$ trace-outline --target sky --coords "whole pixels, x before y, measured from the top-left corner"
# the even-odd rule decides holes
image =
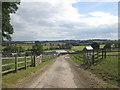
[[[51,40],[78,40],[97,39],[111,39],[113,40],[118,38],[118,3],[116,2],[81,2],[78,0],[41,0],[38,2],[21,2],[19,8],[15,14],[11,14],[11,24],[13,25],[14,29],[14,33],[12,36],[13,41],[33,41],[40,40],[38,41]]]

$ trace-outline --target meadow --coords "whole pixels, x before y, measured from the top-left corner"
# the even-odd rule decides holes
[[[82,50],[86,47],[91,45],[86,45],[88,46],[74,46],[73,45],[72,50],[77,51],[78,50]],[[103,48],[104,46],[105,45],[100,45],[100,48]]]
[[[59,50],[64,50],[69,51],[74,50],[74,51],[83,50],[84,47],[87,47],[85,46],[74,46],[70,49],[72,50],[68,49],[60,49]],[[43,49],[46,50],[47,48],[47,51],[54,51],[58,49],[50,50],[48,49],[53,48],[59,48],[59,46],[43,46]],[[21,47],[25,50],[32,49],[32,46],[34,45],[21,45],[23,46],[18,46],[16,47]],[[104,46],[105,45],[100,45],[100,48],[103,48]],[[4,49],[6,47],[1,47]],[[90,45],[89,44],[89,46],[90,46]]]

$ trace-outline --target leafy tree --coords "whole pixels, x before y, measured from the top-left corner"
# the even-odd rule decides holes
[[[114,43],[114,46],[115,48],[118,47],[118,43]]]
[[[18,7],[18,4],[19,6],[20,2],[3,2],[2,5],[2,34],[3,38],[1,39],[5,39],[4,38],[8,40],[11,40],[11,36],[9,35],[13,34],[14,31],[12,26],[10,22],[10,14],[15,13],[17,11]]]
[[[100,45],[96,42],[93,42],[91,45],[92,48],[96,50],[99,49]]]
[[[111,49],[111,43],[106,43],[106,46],[105,44],[104,49]]]
[[[72,45],[68,43],[65,45],[66,49],[71,49],[72,47]]]
[[[39,41],[35,41],[35,44],[32,48],[33,54],[38,55],[42,54],[44,50],[43,51],[43,47]]]

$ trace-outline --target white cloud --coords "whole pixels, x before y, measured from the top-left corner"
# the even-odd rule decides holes
[[[78,1],[83,2],[119,2],[119,0],[69,0],[67,1],[74,2]],[[20,1],[25,2],[41,2],[42,1],[43,3],[43,0],[22,0]],[[56,2],[56,0],[51,0],[52,3]],[[45,1],[50,1],[48,0],[44,0]],[[10,1],[14,1],[16,0],[12,0]],[[8,1],[9,0],[7,0],[7,1]]]
[[[78,0],[40,0],[40,2],[38,3],[33,3],[29,2],[25,3],[21,3],[19,9],[16,14],[11,15],[12,20],[11,21],[13,25],[15,28],[15,32],[13,35],[13,40],[48,40],[67,39],[77,39],[94,38],[93,35],[95,33],[101,33],[97,35],[98,38],[105,34],[105,37],[103,38],[108,38],[109,34],[108,36],[104,33],[105,31],[112,36],[109,37],[110,39],[114,37],[114,40],[117,32],[117,26],[118,20],[117,16],[112,15],[111,13],[105,12],[100,11],[92,12],[87,15],[80,14],[77,9],[71,5],[78,2]]]

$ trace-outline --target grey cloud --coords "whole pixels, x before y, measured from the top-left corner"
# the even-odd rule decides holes
[[[66,18],[62,19],[56,18],[58,16],[62,17],[61,14],[61,13],[63,14],[62,10],[64,10],[64,8],[69,8],[63,5],[52,5],[49,3],[40,2],[38,3],[31,3],[25,2],[27,3],[21,3],[21,5],[19,9],[16,14],[16,15],[11,16],[12,18],[12,23],[15,28],[15,32],[13,35],[13,40],[45,40],[70,39],[82,39],[99,38],[109,38],[113,39],[112,33],[117,33],[117,23],[116,23],[112,25],[107,26],[102,25],[98,27],[94,27],[90,26],[86,23],[75,21],[63,20]],[[76,27],[81,27],[77,29]],[[79,17],[78,19],[80,19]],[[82,26],[82,30],[81,28]],[[64,7],[61,7],[62,6]],[[17,19],[18,18],[20,19]]]

